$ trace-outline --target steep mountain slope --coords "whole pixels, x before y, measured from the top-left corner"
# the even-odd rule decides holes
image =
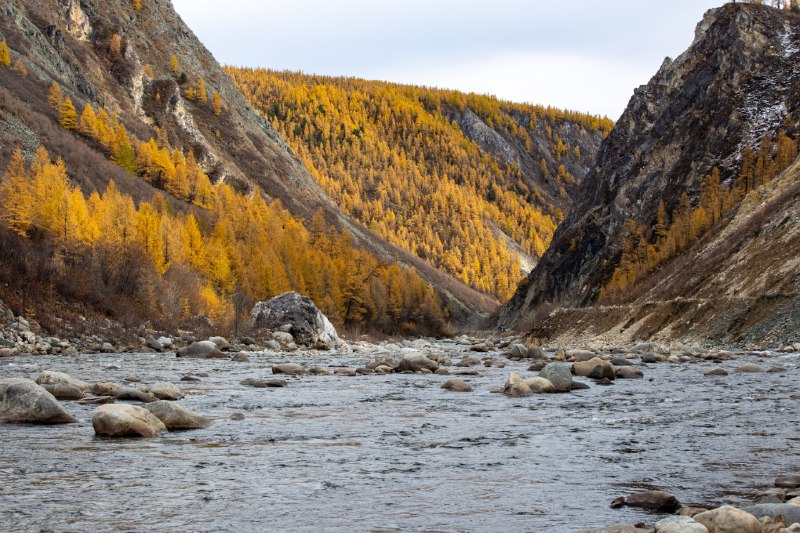
[[[272,127],[253,110],[230,79],[175,12],[169,0],[36,0],[1,0],[0,5],[0,35],[11,49],[12,67],[0,69],[0,168],[5,169],[16,146],[20,146],[29,161],[39,145],[44,144],[52,158],[62,157],[71,177],[88,196],[92,191],[103,191],[111,180],[137,203],[150,200],[164,188],[161,177],[146,180],[126,171],[106,156],[102,140],[97,142],[58,126],[59,112],[48,104],[50,87],[55,83],[80,113],[86,105],[109,112],[111,124],[118,118],[132,138],[144,141],[154,138],[158,147],[178,150],[185,155],[192,152],[203,171],[215,182],[225,183],[242,193],[255,190],[281,202],[295,217],[309,221],[320,209],[327,224],[350,233],[356,242],[385,264],[397,262],[411,266],[447,298],[455,318],[467,319],[475,311],[493,310],[496,302],[384,240],[343,212],[332,202]],[[172,208],[181,211],[195,209],[178,198],[171,199]]]
[[[575,208],[556,234],[552,245],[524,285],[498,315],[498,323],[507,326],[531,326],[542,336],[554,337],[566,331],[596,335],[613,330],[631,337],[671,336],[754,341],[796,335],[798,306],[797,172],[793,169],[773,180],[798,155],[796,146],[800,72],[796,66],[800,57],[800,19],[797,14],[758,5],[730,4],[707,13],[689,50],[674,61],[667,60],[649,84],[637,89],[625,113],[600,149],[596,166],[587,176]],[[552,313],[555,307],[586,307],[600,300],[630,305]],[[685,321],[698,321],[698,306],[706,320],[689,328]],[[760,198],[775,198],[762,206]],[[632,327],[644,319],[647,327]]]
[[[548,245],[563,213],[570,211],[573,196],[593,160],[599,144],[612,125],[608,119],[549,108],[503,102],[494,97],[356,79],[304,75],[300,73],[231,68],[227,70],[255,107],[276,126],[330,197],[347,212],[381,236],[476,288],[504,299],[510,297],[521,276],[519,259],[526,274]]]

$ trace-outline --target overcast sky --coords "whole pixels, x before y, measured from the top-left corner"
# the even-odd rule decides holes
[[[400,2],[372,0],[172,0],[179,13],[220,62],[233,65],[299,70],[309,73],[351,76],[493,94],[506,100],[537,103],[607,115],[615,120],[621,114],[635,87],[646,83],[667,57],[677,57],[692,41],[695,27],[706,10],[725,3],[721,0],[612,0],[601,2],[594,0],[407,0]]]

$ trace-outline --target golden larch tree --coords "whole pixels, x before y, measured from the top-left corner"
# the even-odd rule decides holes
[[[59,108],[60,117],[58,122],[66,129],[74,130],[78,128],[78,116],[74,106],[70,98],[66,97],[62,102]]]
[[[0,43],[0,66],[8,67],[11,63],[10,51],[5,38]]]

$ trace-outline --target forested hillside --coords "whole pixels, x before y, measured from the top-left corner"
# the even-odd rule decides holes
[[[174,12],[170,3],[155,0],[98,2],[6,0],[0,10],[0,296],[16,314],[37,318],[51,328],[80,327],[86,316],[109,319],[125,328],[149,326],[167,330],[206,326],[222,333],[236,330],[253,303],[292,289],[309,295],[337,325],[395,333],[445,332],[452,307],[441,296],[456,286],[433,285],[419,276],[420,269],[394,259],[398,252],[342,213],[325,195],[271,127],[247,103],[231,81]],[[460,296],[465,301],[472,293],[465,286]]]
[[[536,106],[503,102],[493,97],[355,79],[312,76],[291,72],[230,68],[226,69],[251,102],[287,140],[323,189],[338,205],[377,234],[479,290],[504,299],[511,295],[522,277],[546,250],[601,142],[613,126],[608,119]]]

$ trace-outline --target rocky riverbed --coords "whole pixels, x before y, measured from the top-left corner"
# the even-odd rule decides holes
[[[18,356],[0,360],[0,378],[36,378],[46,370],[62,371],[89,384],[113,383],[150,392],[156,383],[177,383],[181,396],[175,403],[211,419],[205,429],[163,432],[151,439],[111,439],[97,436],[91,422],[97,406],[63,399],[62,404],[79,422],[54,426],[3,424],[0,445],[0,521],[6,529],[108,530],[183,529],[203,531],[260,529],[307,530],[427,529],[448,530],[569,531],[612,524],[653,524],[669,514],[630,506],[612,510],[610,501],[652,488],[671,492],[685,506],[746,505],[773,486],[775,477],[794,474],[800,459],[798,354],[773,352],[739,353],[655,354],[642,347],[610,353],[537,351],[526,356],[591,360],[594,356],[642,371],[641,379],[573,378],[589,387],[558,394],[504,395],[511,373],[532,384],[544,359],[518,359],[523,348],[471,339],[376,345],[356,343],[341,351],[249,352],[246,361],[176,358],[173,352],[53,356]],[[439,361],[440,371],[369,373],[369,365],[422,355]],[[273,374],[273,367],[285,363],[299,365],[304,375]],[[458,379],[468,387],[442,388]],[[117,398],[116,404],[148,405]]]

